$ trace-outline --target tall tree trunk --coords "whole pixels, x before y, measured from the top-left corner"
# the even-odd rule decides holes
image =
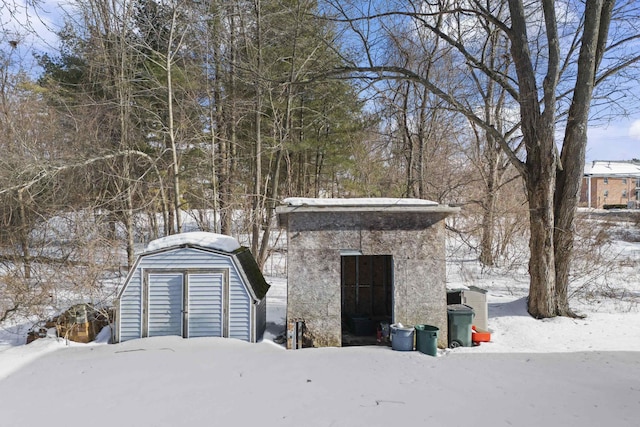
[[[408,105],[411,83],[406,81],[405,86],[406,90],[400,95],[402,98],[402,105],[400,113],[402,122],[401,124],[402,128],[401,134],[404,142],[404,147],[406,154],[407,161],[406,168],[406,189],[405,193],[407,197],[415,197],[416,193],[415,182],[416,182],[415,171],[417,169],[416,162],[416,150],[409,126],[409,118]]]
[[[555,142],[555,90],[557,86],[559,64],[558,53],[558,39],[553,0],[542,0],[547,34],[549,42],[548,51],[549,55],[547,73],[544,80],[544,110],[541,114],[541,105],[538,99],[538,90],[536,82],[536,74],[532,64],[527,33],[527,20],[523,3],[519,0],[509,0],[509,9],[512,22],[511,41],[511,51],[518,79],[521,126],[524,143],[527,149],[526,170],[524,177],[527,189],[530,217],[530,259],[529,263],[530,285],[528,304],[528,311],[533,317],[540,318],[552,317],[556,315],[555,262],[554,235],[554,197],[557,161]]]
[[[120,148],[126,151],[129,147],[129,122],[131,115],[130,107],[131,103],[131,92],[130,83],[127,77],[127,73],[131,71],[129,67],[128,55],[126,46],[120,46],[120,67],[118,79],[118,100],[120,104],[119,114],[120,126]],[[129,268],[132,267],[135,261],[135,249],[133,216],[134,210],[133,211],[132,168],[132,161],[129,155],[123,156],[122,169],[123,167],[121,179],[124,187],[125,196],[123,202],[122,213],[123,221],[125,226],[127,262]]]
[[[483,213],[481,227],[482,227],[481,248],[479,259],[482,264],[488,266],[493,266],[495,262],[494,254],[496,219],[496,212],[498,201],[498,197],[504,174],[501,170],[501,150],[494,135],[484,131],[484,144],[481,143],[477,133],[478,143],[477,147],[482,159],[482,164],[484,180],[484,193],[482,203]],[[496,128],[502,134],[504,133],[502,116],[504,115],[504,91],[497,88],[494,82],[489,82],[486,88],[482,88],[479,81],[477,80],[478,89],[484,93],[484,120]],[[496,60],[498,47],[497,34],[491,44],[489,59],[493,65]],[[496,87],[500,92],[498,98],[494,99]]]
[[[262,189],[261,185],[262,179],[262,137],[261,133],[262,113],[262,77],[262,45],[261,12],[261,0],[254,0],[254,4],[256,23],[256,56],[255,95],[254,130],[255,134],[254,155],[254,183],[252,199],[252,232],[251,249],[253,254],[258,254],[260,234],[260,230],[262,221]]]
[[[127,260],[127,264],[129,269],[131,269],[135,262],[135,242],[134,238],[135,232],[133,218],[133,204],[132,189],[130,185],[127,185],[126,190],[126,206],[124,216],[124,220],[125,224],[127,245],[126,244]]]
[[[270,240],[271,229],[278,197],[279,197],[280,173],[283,155],[283,150],[279,149],[276,154],[276,158],[272,168],[271,175],[269,196],[266,204],[265,205],[265,220],[263,233],[259,251],[257,254],[257,261],[260,268],[262,269],[266,262],[269,254]]]
[[[210,133],[211,169],[210,173],[212,196],[213,220],[213,231],[217,233],[221,233],[220,208],[220,177],[221,169],[218,165],[224,163],[223,159],[225,146],[223,134],[224,124],[224,109],[222,103],[222,66],[221,43],[222,23],[221,18],[222,10],[212,7],[213,14],[211,28],[212,34],[208,36],[213,42],[212,55],[214,71],[213,76],[207,76],[206,80],[208,88],[210,102],[209,103],[209,121],[211,129]]]
[[[235,153],[235,149],[237,141],[237,105],[236,101],[237,93],[237,52],[236,45],[237,41],[236,34],[237,29],[236,16],[236,9],[235,2],[230,2],[227,9],[229,33],[229,74],[228,79],[230,104],[227,112],[224,116],[229,118],[225,122],[225,135],[228,137],[223,139],[220,152],[221,156],[220,189],[220,233],[227,235],[232,235],[232,230],[233,208],[232,203],[232,180],[235,175],[236,166]]]
[[[525,138],[534,138],[538,136],[541,143],[540,149],[529,152],[527,157],[528,173],[526,180],[530,217],[530,259],[529,263],[530,287],[528,302],[528,311],[535,318],[555,317],[555,265],[553,231],[554,218],[553,207],[556,162],[554,157],[549,155],[549,146],[554,143],[553,134],[553,127],[551,123],[548,133],[537,135],[525,134]]]
[[[19,217],[20,215],[19,239],[22,252],[22,256],[23,270],[25,279],[31,279],[31,260],[29,242],[29,231],[30,227],[28,225],[23,192],[24,194],[23,188],[18,191]]]
[[[578,204],[586,151],[587,124],[591,99],[595,82],[596,71],[602,58],[607,37],[614,1],[587,1],[585,12],[585,25],[578,62],[578,73],[572,103],[570,107],[561,158],[563,168],[558,171],[555,204],[555,241],[557,313],[564,316],[575,316],[569,306],[568,290],[570,269],[573,252],[575,212]]]
[[[176,233],[181,233],[182,229],[180,188],[179,163],[178,153],[174,123],[173,92],[172,72],[173,62],[173,55],[172,48],[174,41],[176,20],[177,18],[177,7],[174,5],[167,46],[167,52],[165,52],[165,70],[167,82],[167,121],[168,133],[170,145],[170,150],[172,158],[171,172],[174,198],[173,200],[174,204],[173,208],[175,212],[175,229]]]
[[[482,227],[481,248],[479,258],[480,262],[486,266],[494,266],[494,254],[493,250],[494,242],[495,218],[497,199],[497,185],[498,165],[495,159],[489,159],[487,166],[489,170],[487,172],[485,194],[483,198],[482,207],[483,211],[481,227]],[[496,152],[492,147],[487,147],[492,154]],[[487,138],[488,143],[491,138]]]
[[[210,98],[210,102],[215,105],[209,107],[209,123],[211,128],[210,133],[210,187],[212,194],[211,206],[213,213],[213,230],[216,234],[220,232],[218,219],[219,217],[219,198],[218,161],[218,152],[217,148],[218,142],[223,138],[219,138],[220,120],[221,115],[217,111],[218,107],[219,99],[219,92],[217,88],[213,89],[214,94]],[[217,86],[216,82],[213,87]],[[217,81],[217,77],[213,78]]]
[[[418,130],[416,138],[418,143],[417,151],[418,153],[417,165],[418,175],[418,198],[423,199],[427,198],[427,172],[428,162],[426,150],[429,138],[429,133],[433,124],[427,127],[427,117],[429,113],[428,98],[429,93],[427,88],[423,87],[422,95],[420,98],[420,111],[418,121]]]
[[[322,183],[322,174],[324,163],[324,153],[322,149],[318,147],[315,154],[314,159],[315,159],[314,164],[314,178],[313,197],[320,197],[320,191]]]

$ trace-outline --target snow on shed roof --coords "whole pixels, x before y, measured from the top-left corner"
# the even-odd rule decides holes
[[[594,161],[585,165],[584,172],[585,175],[613,176],[632,177],[640,177],[640,163],[632,161]]]
[[[342,206],[348,207],[361,206],[373,207],[394,206],[438,206],[437,202],[422,199],[406,198],[313,198],[293,197],[282,200],[284,204],[292,207],[307,206],[327,207]]]
[[[160,238],[149,242],[145,250],[149,252],[171,247],[179,246],[188,244],[221,251],[231,253],[240,248],[241,246],[237,240],[230,236],[207,232],[197,231],[199,232],[190,232],[171,235]]]

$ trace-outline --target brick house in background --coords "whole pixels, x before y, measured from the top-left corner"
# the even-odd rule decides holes
[[[622,207],[640,209],[640,160],[635,159],[630,161],[594,161],[586,164],[582,183],[579,206],[600,209],[608,207]]]

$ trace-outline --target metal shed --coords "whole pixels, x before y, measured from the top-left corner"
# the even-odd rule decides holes
[[[240,246],[232,237],[203,232],[193,232],[169,236],[150,242],[145,251],[139,255],[118,296],[116,304],[116,323],[114,341],[119,342],[145,337],[176,335],[184,337],[229,337],[251,342],[255,342],[262,338],[266,325],[266,294],[269,287],[248,248]]]

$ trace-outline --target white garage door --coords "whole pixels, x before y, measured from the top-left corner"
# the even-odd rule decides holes
[[[223,336],[223,291],[224,275],[220,273],[190,273],[188,277],[188,337],[219,337]]]

